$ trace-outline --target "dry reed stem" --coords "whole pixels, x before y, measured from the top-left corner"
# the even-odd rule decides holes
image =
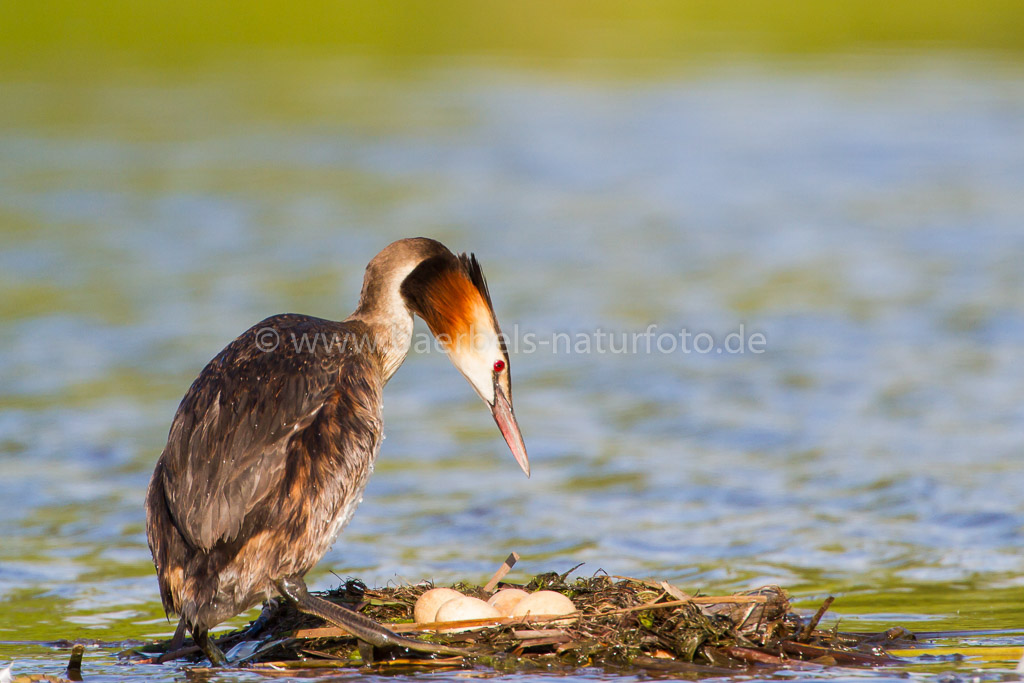
[[[631,612],[682,606],[689,604],[722,604],[726,603],[737,604],[766,604],[769,600],[764,596],[701,596],[686,599],[661,602],[654,601],[631,607],[617,609],[599,613],[598,616],[629,613]]]
[[[579,611],[564,615],[530,615],[523,617],[498,617],[469,620],[438,622],[386,624],[388,628],[397,633],[410,633],[434,631],[452,628],[468,628],[525,624],[529,625],[576,618],[580,616]],[[298,629],[291,637],[298,639],[347,637],[351,635],[347,630],[337,627],[324,627],[318,628]]]
[[[801,632],[797,640],[805,642],[809,640],[813,632],[828,609],[834,601],[834,596],[828,596],[824,601],[817,611]]]
[[[488,582],[484,585],[483,590],[488,593],[493,592],[498,583],[505,577],[520,558],[519,554],[514,551],[509,554],[504,562],[494,574]]]

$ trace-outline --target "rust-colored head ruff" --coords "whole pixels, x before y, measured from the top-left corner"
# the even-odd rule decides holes
[[[489,406],[513,454],[525,473],[530,474],[525,448],[512,409],[509,361],[506,345],[495,315],[484,275],[474,255],[457,256],[446,250],[422,261],[402,282],[401,293],[410,309],[423,318],[452,362]]]
[[[507,362],[507,354],[501,332],[495,316],[484,276],[475,256],[462,254],[459,258],[450,253],[431,257],[420,264],[403,282],[401,292],[411,308],[424,319],[446,352],[460,357],[475,353],[497,352],[498,356],[490,359],[490,364],[499,359]]]

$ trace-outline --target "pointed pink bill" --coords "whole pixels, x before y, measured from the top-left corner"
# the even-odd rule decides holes
[[[500,385],[495,384],[495,401],[491,408],[495,420],[504,438],[517,462],[526,475],[530,477],[530,468],[525,445],[510,402]]]

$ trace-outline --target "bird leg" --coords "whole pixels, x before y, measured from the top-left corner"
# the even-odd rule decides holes
[[[246,638],[255,638],[266,628],[277,605],[278,601],[272,598],[265,602],[258,617],[250,626],[245,633]]]
[[[398,635],[365,615],[349,610],[309,593],[303,579],[297,575],[280,579],[276,584],[282,595],[293,601],[299,611],[317,616],[346,630],[360,640],[380,648],[397,647],[427,653],[460,656],[471,655],[467,650],[430,643]]]
[[[225,656],[209,636],[207,629],[193,629],[193,638],[195,642],[207,656],[212,666],[219,667],[227,666],[228,662]]]
[[[179,621],[173,636],[167,647],[167,652],[173,652],[182,648],[184,641],[186,630],[186,624],[183,616]]]

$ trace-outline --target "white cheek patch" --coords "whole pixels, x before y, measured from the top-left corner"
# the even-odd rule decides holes
[[[492,329],[475,326],[474,328],[454,339],[449,351],[451,361],[470,383],[483,400],[489,404],[493,404],[495,399],[493,380],[493,369],[495,361],[503,358],[498,336]]]

